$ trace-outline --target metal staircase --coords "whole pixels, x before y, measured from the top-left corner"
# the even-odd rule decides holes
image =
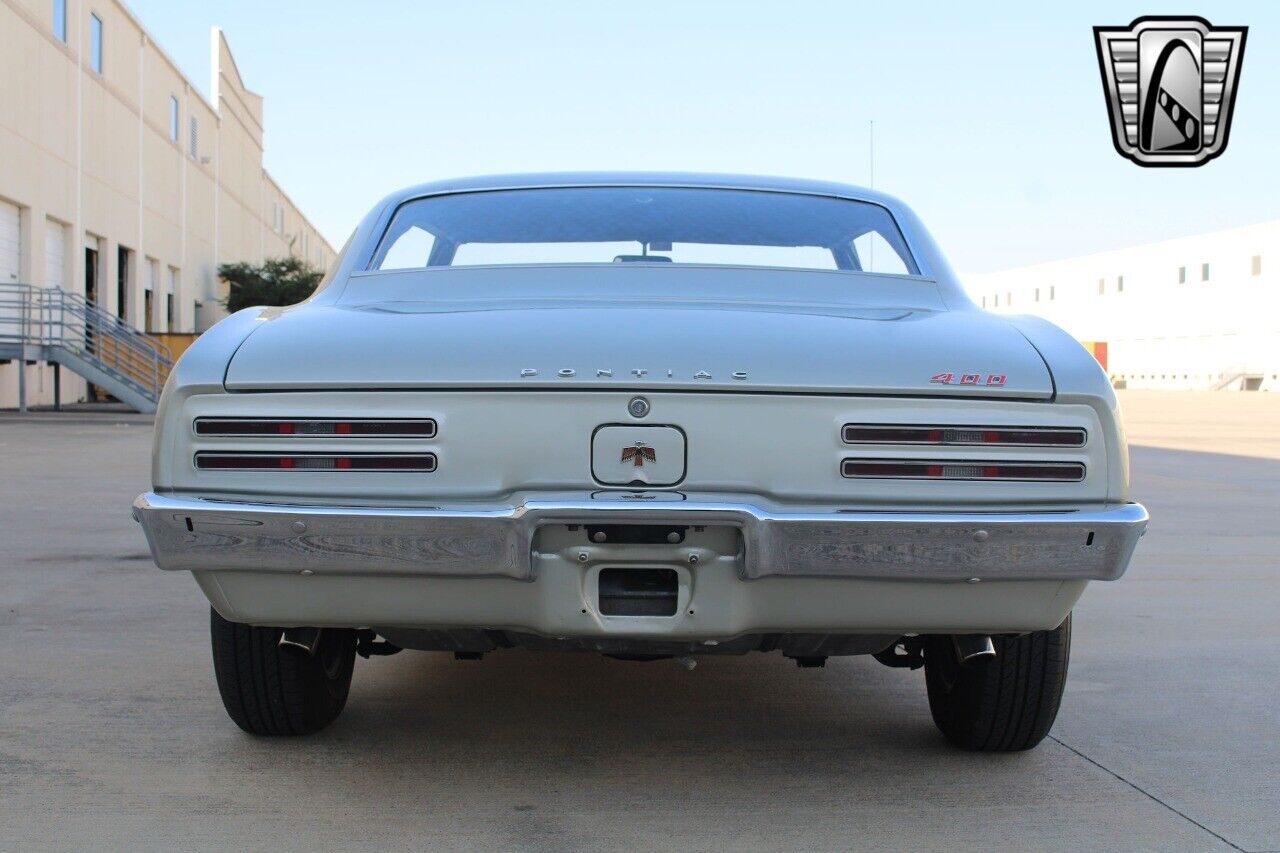
[[[172,366],[172,360],[167,347],[78,294],[55,288],[44,288],[23,284],[0,284],[0,359],[46,362],[63,365],[139,412],[154,413],[164,383]],[[19,370],[19,399],[25,408],[24,371]]]
[[[1265,371],[1251,371],[1247,369],[1238,367],[1227,371],[1219,381],[1213,384],[1212,389],[1216,391],[1227,390],[1255,391],[1260,389],[1265,378]]]

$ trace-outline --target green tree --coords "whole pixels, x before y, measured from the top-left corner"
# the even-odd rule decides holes
[[[312,295],[324,274],[296,257],[267,259],[261,266],[240,262],[219,265],[218,276],[229,284],[229,292],[224,304],[231,314],[246,307],[261,306],[282,306],[295,304]]]

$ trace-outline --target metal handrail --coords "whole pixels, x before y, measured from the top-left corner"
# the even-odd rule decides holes
[[[26,284],[0,284],[0,343],[16,343],[24,349],[29,346],[62,348],[77,355],[129,385],[153,402],[157,401],[165,379],[172,366],[172,358],[167,347],[80,295],[57,288],[44,288]]]

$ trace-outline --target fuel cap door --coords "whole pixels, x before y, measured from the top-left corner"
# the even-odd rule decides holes
[[[598,482],[608,485],[670,486],[678,483],[685,477],[686,463],[686,440],[683,432],[676,427],[666,426],[634,426],[612,425],[598,427],[592,438],[592,474]]]

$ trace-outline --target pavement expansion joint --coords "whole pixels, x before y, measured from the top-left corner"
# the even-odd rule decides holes
[[[1048,738],[1136,791],[1200,829],[1216,838],[1233,849],[1245,853],[1255,853],[1255,851],[1247,851],[1220,834],[1201,823],[1144,788],[1063,741],[1050,733]]]

